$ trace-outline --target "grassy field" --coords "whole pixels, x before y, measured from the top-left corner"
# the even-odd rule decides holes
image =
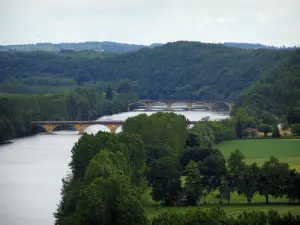
[[[262,165],[264,161],[269,160],[270,156],[274,156],[278,158],[282,162],[289,163],[291,168],[294,168],[300,171],[300,139],[255,139],[253,140],[237,140],[225,142],[216,146],[216,148],[219,148],[222,152],[225,158],[227,159],[231,152],[238,149],[245,155],[246,163],[250,164],[251,163],[255,162],[259,165]]]
[[[231,152],[238,148],[245,156],[245,161],[249,164],[255,162],[259,165],[261,165],[272,156],[276,157],[282,162],[289,163],[290,167],[300,171],[300,140],[284,139],[266,139],[262,140],[256,139],[251,140],[237,140],[225,142],[216,146],[215,147],[220,149],[226,159],[227,159]],[[284,198],[278,198],[276,199],[271,196],[269,198],[270,204],[268,205],[264,204],[265,200],[264,196],[256,195],[253,199],[253,205],[246,205],[246,198],[233,193],[231,197],[231,204],[227,206],[224,202],[221,207],[229,214],[236,215],[245,210],[255,210],[267,212],[270,208],[282,213],[292,212],[290,213],[300,214],[300,205],[288,205],[288,200]],[[145,209],[150,218],[159,214],[164,211],[169,210],[176,212],[184,213],[189,207],[162,207],[152,201],[150,197],[150,190],[144,197],[144,201],[148,198],[148,205]],[[211,194],[204,199],[201,199],[202,204],[199,208],[207,209],[217,204],[218,200],[215,199],[214,194]]]

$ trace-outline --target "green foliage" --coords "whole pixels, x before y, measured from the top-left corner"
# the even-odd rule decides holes
[[[198,123],[193,126],[190,131],[188,140],[187,145],[193,147],[210,147],[215,143],[219,143],[226,140],[235,139],[236,135],[234,129],[234,124],[235,118],[221,120],[219,121],[210,121],[208,117],[206,120],[202,120]]]
[[[200,123],[202,122],[195,124],[191,129],[191,131],[189,136],[190,138],[189,140],[192,147],[196,146],[202,148],[208,148],[212,146],[215,140],[215,139],[212,128],[207,125],[206,123]],[[193,134],[194,135],[196,136],[195,140],[190,139],[193,138]],[[196,143],[193,143],[194,142]]]
[[[166,205],[170,205],[180,197],[182,190],[180,178],[181,174],[181,168],[177,158],[173,157],[163,157],[152,164],[150,171],[151,177],[150,181],[152,189],[151,195],[155,201],[162,201]]]
[[[116,174],[123,175],[127,175],[125,176],[131,177],[132,175],[131,167],[127,164],[128,161],[120,151],[114,152],[109,151],[105,149],[103,149],[91,159],[85,171],[84,178],[84,183],[87,184],[91,183],[92,181],[98,177],[102,177],[105,179]]]
[[[134,191],[131,187],[129,182],[125,176],[119,175],[113,175],[106,179],[102,178],[97,178],[84,189],[81,193],[77,204],[75,213],[73,218],[74,224],[86,225],[91,224],[103,224],[107,225],[114,224],[147,224],[147,219],[144,213],[142,206],[136,198]]]
[[[263,212],[253,211],[245,211],[239,214],[235,217],[229,216],[225,214],[224,210],[217,207],[214,207],[209,210],[203,210],[196,208],[189,209],[184,213],[177,213],[169,211],[166,211],[157,216],[153,218],[152,223],[154,225],[192,225],[196,224],[225,225],[248,225],[252,224],[265,225],[281,225],[286,224],[295,225],[300,223],[300,216],[289,213],[284,215],[281,215],[277,212],[273,210],[269,210],[267,214]]]
[[[202,161],[207,157],[215,153],[214,152],[212,149],[208,148],[196,148],[198,147],[193,148],[187,147],[189,148],[186,148],[182,155],[180,159],[180,163],[183,169],[187,166],[190,162],[191,161],[197,162]]]
[[[244,172],[246,168],[246,165],[244,161],[245,157],[240,150],[237,149],[231,153],[227,161],[228,173],[227,180],[228,184],[228,191],[227,189],[228,195],[228,204],[230,200],[230,192],[237,191],[240,185],[240,179],[243,175]]]
[[[133,88],[133,82],[130,80],[126,78],[121,80],[120,80],[118,84],[117,85],[117,92],[121,93],[125,93],[127,94],[132,92]]]
[[[95,135],[83,134],[81,138],[78,141],[73,147],[71,153],[72,151],[71,161],[69,164],[73,174],[76,177],[83,177],[87,167],[92,159],[96,154],[100,152],[100,150],[107,149],[114,152],[120,151],[122,150],[121,145],[118,140],[116,136],[110,133],[104,132],[99,132]]]
[[[293,124],[291,127],[291,132],[295,135],[300,135],[300,123],[298,124]]]
[[[187,199],[189,205],[196,205],[198,201],[202,194],[202,183],[200,171],[199,171],[197,163],[193,161],[190,161],[188,165],[186,166],[184,171],[186,175],[186,181],[185,179],[184,189]]]
[[[13,128],[11,123],[8,119],[4,118],[2,119],[0,119],[0,143],[8,140],[12,138],[13,136]]]
[[[133,171],[132,178],[132,182],[136,184],[137,184],[141,181],[142,175],[145,169],[146,155],[145,148],[141,138],[140,135],[132,133],[127,133],[123,132],[118,135],[118,140],[124,145],[123,154],[127,157],[127,161],[129,162],[131,167]]]
[[[252,138],[256,137],[257,135],[257,131],[252,129],[251,128],[250,134]]]
[[[105,92],[105,98],[109,100],[112,100],[114,96],[114,94],[111,86],[109,85],[107,85]]]
[[[188,124],[185,117],[174,113],[156,113],[149,116],[145,114],[141,114],[137,116],[132,118],[128,118],[123,125],[123,132],[135,133],[140,135],[145,145],[162,144],[169,146],[176,155],[180,156],[182,152],[185,145],[188,134],[187,128]]]
[[[247,203],[250,204],[252,200],[253,197],[258,190],[259,186],[259,176],[260,170],[255,162],[253,164],[247,167],[241,172],[241,176],[238,179],[237,189],[239,194],[242,194],[246,196],[247,198]]]
[[[284,191],[286,187],[286,177],[288,176],[289,172],[289,168],[288,164],[284,163],[279,163],[278,159],[272,156],[272,157],[262,165],[261,171],[259,175],[259,184],[258,182],[259,190],[260,194],[264,195],[266,199],[266,203],[270,203],[269,202],[268,198],[270,194],[276,197],[278,197],[283,196],[285,191]]]
[[[226,164],[225,160],[223,156],[220,152],[216,152],[207,157],[202,161],[198,162],[200,172],[203,177],[202,180],[203,187],[207,192],[208,193],[214,191],[219,188],[221,183],[221,179],[226,173]]]
[[[274,114],[285,117],[290,124],[296,123],[300,121],[299,106],[300,85],[299,87],[300,79],[300,49],[293,50],[289,57],[270,70],[264,71],[256,83],[252,84],[248,89],[243,92],[236,102],[238,106],[249,108],[259,117],[263,115],[267,112],[269,114]],[[265,123],[272,125],[276,121],[262,121]]]

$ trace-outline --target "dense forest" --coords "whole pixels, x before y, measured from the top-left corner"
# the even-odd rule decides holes
[[[247,89],[242,93],[236,101],[238,105],[247,108],[252,111],[257,115],[261,115],[267,112],[275,114],[281,117],[289,122],[289,124],[296,123],[300,123],[300,50],[299,50],[293,52],[289,59],[269,70]]]
[[[127,110],[127,104],[128,100],[138,99],[136,95],[129,93],[122,92],[122,90],[118,93],[113,93],[112,89],[108,86],[105,94],[97,92],[93,89],[77,88],[70,92],[59,94],[29,95],[14,95],[10,94],[0,95],[0,143],[15,137],[19,137],[36,133],[42,131],[41,127],[31,124],[31,121],[46,120],[91,120],[102,116],[120,112]]]
[[[219,204],[230,204],[232,193],[237,193],[246,197],[247,204],[252,204],[252,200],[255,195],[262,195],[268,205],[270,196],[277,197],[286,197],[290,204],[296,204],[300,199],[300,175],[286,163],[281,163],[277,158],[273,157],[263,163],[261,167],[254,163],[250,165],[245,162],[245,156],[238,150],[231,153],[227,162],[219,149],[213,148],[214,144],[220,142],[219,137],[226,139],[231,139],[238,135],[239,131],[233,128],[242,120],[241,114],[223,121],[211,121],[205,118],[191,129],[188,128],[188,121],[184,116],[171,113],[157,113],[149,116],[143,114],[127,119],[123,127],[123,132],[116,134],[100,132],[95,135],[84,134],[73,147],[71,159],[69,165],[71,173],[64,179],[61,194],[61,200],[55,213],[56,225],[98,225],[123,224],[156,225],[221,224],[227,225],[254,224],[299,224],[300,216],[290,214],[282,216],[277,212],[272,210],[267,214],[260,212],[245,212],[236,217],[226,215],[224,211],[219,208],[213,208],[209,211],[204,211],[199,208],[188,211],[184,214],[172,212],[165,212],[151,220],[147,216],[144,208],[146,203],[143,197],[148,195],[155,201],[161,203],[161,207],[186,205],[191,206],[200,206],[206,203],[203,200],[207,195],[218,193]]]
[[[291,51],[283,50],[268,50],[264,49],[254,50],[249,50],[227,47],[221,44],[206,44],[194,42],[176,42],[153,48],[143,48],[136,52],[113,56],[101,55],[103,56],[78,57],[78,52],[68,53],[62,52],[58,53],[44,52],[1,52],[0,71],[0,80],[2,92],[16,93],[14,86],[16,82],[13,78],[20,80],[23,89],[28,93],[28,86],[37,82],[30,84],[28,78],[37,79],[45,77],[53,79],[71,79],[70,84],[75,81],[77,85],[94,85],[108,83],[114,88],[119,79],[128,78],[134,85],[134,92],[144,99],[233,99],[246,87],[258,80],[262,73],[272,68],[291,55]]]

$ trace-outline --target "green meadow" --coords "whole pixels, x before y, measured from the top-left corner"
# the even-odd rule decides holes
[[[230,153],[237,149],[238,149],[245,155],[245,159],[246,163],[250,164],[254,162],[261,166],[262,164],[272,156],[276,157],[281,161],[279,162],[284,162],[289,164],[291,168],[294,168],[300,171],[300,139],[255,139],[251,140],[239,140],[227,141],[214,147],[219,148],[226,159],[229,157]]]

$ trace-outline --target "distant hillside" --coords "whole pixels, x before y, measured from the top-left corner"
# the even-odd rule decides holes
[[[261,114],[265,112],[273,113],[279,115],[285,115],[292,110],[297,109],[297,116],[300,124],[300,48],[299,50],[294,51],[288,59],[277,65],[268,71],[267,71],[255,82],[248,88],[244,92],[238,99],[237,103],[241,106],[247,107],[252,110],[256,111],[257,114]]]
[[[71,43],[60,43],[56,44],[50,43],[42,43],[32,44],[16,45],[0,46],[0,51],[19,51],[23,52],[36,51],[47,51],[51,52],[68,51],[93,51],[111,53],[117,53],[117,54],[137,51],[143,48],[152,48],[164,45],[160,43],[154,43],[150,45],[141,45],[122,43],[110,42],[104,41],[106,42],[93,42]],[[294,48],[286,47],[282,46],[282,47],[269,46],[260,44],[248,43],[224,42],[225,47],[226,46],[245,49],[292,49]]]
[[[293,51],[260,49],[256,50],[248,50],[228,47],[221,44],[207,44],[196,42],[173,42],[154,48],[143,48],[138,51],[110,57],[78,57],[76,52],[71,54],[42,52],[4,52],[0,53],[0,83],[15,82],[40,84],[41,82],[45,83],[44,78],[52,78],[46,84],[52,83],[56,78],[73,79],[78,85],[97,84],[110,83],[114,87],[121,79],[126,78],[130,79],[134,85],[134,91],[138,93],[141,98],[156,99],[230,99],[234,98],[253,83],[259,79],[262,73],[278,64],[291,55]],[[68,84],[72,85],[74,81],[68,81]]]
[[[136,51],[142,48],[149,47],[154,47],[162,44],[153,44],[149,46],[141,45],[127,44],[112,42],[83,42],[81,43],[61,43],[57,44],[47,43],[27,44],[23,45],[16,45],[0,46],[0,51],[36,51],[40,50],[44,51],[57,52],[63,50],[68,50],[79,51],[86,50],[99,51],[111,53],[123,53]]]
[[[290,47],[284,47],[286,46],[279,47],[263,45],[258,43],[257,44],[251,43],[245,43],[229,42],[224,42],[224,45],[231,47],[233,47],[245,49],[294,49]]]

